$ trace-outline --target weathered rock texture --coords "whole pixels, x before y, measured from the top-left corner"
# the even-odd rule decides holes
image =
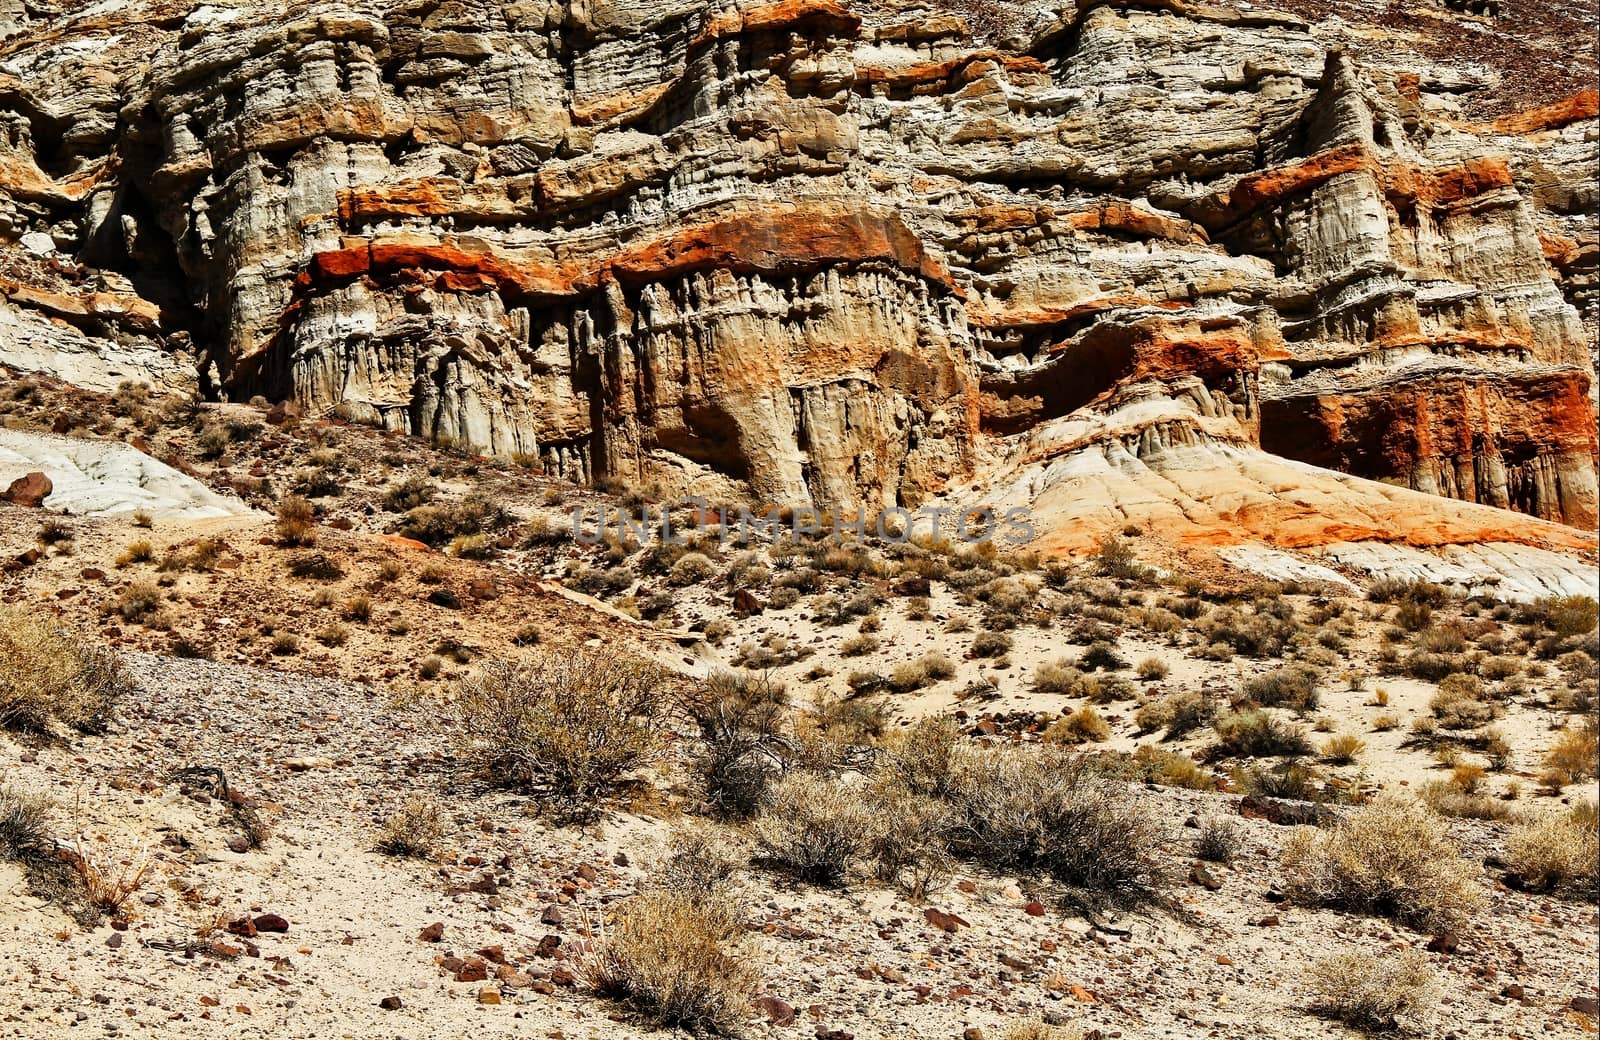
[[[1170,470],[1173,453],[1204,451],[1211,471],[1301,473],[1337,518],[1336,480],[1264,453],[1582,527],[1595,525],[1596,105],[1592,56],[1568,57],[1546,23],[1430,14],[1437,26],[1375,47],[1358,7],[1328,25],[1255,9],[1167,0],[936,10],[899,2],[860,11],[830,0],[711,6],[700,0],[600,3],[366,2],[102,5],[38,20],[0,6],[0,120],[0,213],[9,223],[0,360],[38,358],[43,328],[114,357],[142,352],[187,363],[208,394],[296,398],[303,407],[541,459],[548,471],[824,507],[909,504],[975,487],[1039,501],[1068,496],[1084,471]],[[1459,58],[1433,44],[1459,34],[1498,33],[1552,54],[1548,84]]]

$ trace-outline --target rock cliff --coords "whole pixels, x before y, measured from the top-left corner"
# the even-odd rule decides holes
[[[1593,56],[1568,54],[1572,25],[1516,4],[1496,19],[1431,8],[1388,30],[1382,9],[1301,4],[1286,12],[1183,0],[958,6],[794,0],[734,6],[695,1],[191,3],[112,1],[75,11],[0,4],[0,363],[62,369],[86,382],[189,376],[209,396],[295,398],[304,409],[539,459],[548,472],[732,497],[848,508],[986,495],[1039,505],[1061,528],[1096,518],[1271,532],[1313,509],[1327,538],[1351,526],[1383,534],[1408,515],[1462,540],[1567,540],[1552,529],[1478,511],[1444,513],[1344,476],[1372,478],[1587,529],[1595,526],[1596,98]],[[1270,506],[1271,521],[1212,500],[1241,481]],[[1214,475],[1205,489],[1176,490],[1183,471]]]

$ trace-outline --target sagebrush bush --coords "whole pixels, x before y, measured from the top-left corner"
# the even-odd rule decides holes
[[[1486,698],[1482,682],[1477,677],[1461,673],[1453,673],[1441,680],[1438,691],[1430,700],[1430,710],[1441,726],[1447,729],[1472,729],[1492,721],[1499,712],[1498,705]]]
[[[52,719],[85,733],[102,733],[110,721],[117,701],[133,688],[132,678],[121,658],[111,650],[68,636],[34,614],[0,608],[0,727],[40,731],[48,728]]]
[[[1047,747],[997,748],[959,751],[949,779],[949,799],[956,814],[951,847],[959,855],[1001,870],[1040,869],[1093,903],[1137,905],[1156,899],[1160,875],[1153,854],[1162,834],[1155,815],[1133,795],[1126,783],[1097,772],[1089,758]]]
[[[1600,776],[1600,730],[1592,716],[1577,725],[1568,726],[1559,733],[1551,749],[1544,757],[1544,770],[1542,777],[1550,787],[1561,787]]]
[[[779,730],[789,702],[784,685],[761,674],[720,671],[712,673],[703,684],[691,684],[681,689],[676,698],[677,710],[698,730],[703,748],[692,764],[709,808],[718,817],[746,818],[754,813],[763,801],[769,781],[781,765],[778,749]]]
[[[668,840],[666,852],[650,868],[650,882],[655,888],[679,893],[697,902],[730,894],[727,887],[748,858],[729,830],[712,825],[697,825],[675,830]]]
[[[1595,806],[1593,802],[1580,804],[1564,812],[1550,814],[1514,829],[1506,841],[1506,864],[1525,887],[1538,891],[1569,890],[1593,899],[1597,893],[1597,862],[1600,858],[1600,837]]]
[[[1292,898],[1309,905],[1323,905],[1388,917],[1417,929],[1461,929],[1484,901],[1473,866],[1460,857],[1438,816],[1413,800],[1389,794],[1353,812],[1325,830],[1309,827],[1298,827],[1285,846],[1282,856]]]
[[[1204,694],[1192,691],[1168,696],[1141,705],[1135,713],[1135,723],[1142,732],[1166,729],[1165,739],[1178,739],[1211,722],[1216,714],[1216,703]]]
[[[1135,667],[1135,673],[1138,678],[1145,681],[1158,681],[1166,678],[1170,670],[1168,665],[1159,658],[1148,657],[1141,660]]]
[[[665,889],[645,892],[620,904],[613,923],[602,931],[581,967],[584,979],[595,992],[620,1001],[654,1025],[680,1028],[693,1032],[732,1034],[744,1023],[759,981],[753,948],[736,910],[725,899],[697,898],[686,892]]]
[[[1148,781],[1164,786],[1193,790],[1215,790],[1217,786],[1217,777],[1189,756],[1150,745],[1140,745],[1134,754],[1133,760],[1137,767],[1139,775]]]
[[[463,754],[494,783],[527,791],[566,818],[585,818],[597,811],[597,802],[655,753],[666,712],[659,671],[652,665],[615,655],[580,651],[508,661],[493,659],[482,664],[478,675],[459,684],[456,705]]]
[[[1092,708],[1084,707],[1053,722],[1045,731],[1041,738],[1048,742],[1074,744],[1089,742],[1096,743],[1109,739],[1111,732],[1110,726],[1102,716]]]
[[[897,733],[886,742],[880,768],[892,772],[902,784],[914,793],[944,798],[950,791],[952,774],[957,758],[960,728],[954,720],[928,717]]]
[[[953,859],[949,850],[948,833],[954,817],[950,806],[940,799],[912,791],[892,770],[880,772],[867,789],[868,824],[864,852],[872,862],[878,878],[894,885],[912,899],[922,900],[949,880]]]
[[[1306,970],[1306,984],[1310,994],[1309,1006],[1316,1012],[1364,1030],[1418,1032],[1425,1027],[1441,997],[1440,985],[1425,953],[1415,950],[1402,951],[1398,956],[1379,956],[1363,951],[1351,950],[1318,959]]]
[[[1465,790],[1453,783],[1441,781],[1433,781],[1422,786],[1418,793],[1422,800],[1433,810],[1443,816],[1459,818],[1487,820],[1507,820],[1513,816],[1512,810],[1504,801],[1487,794]]]
[[[1318,684],[1322,675],[1318,669],[1304,664],[1291,664],[1247,681],[1244,686],[1244,695],[1264,707],[1281,707],[1301,712],[1314,711],[1319,703]]]
[[[1214,729],[1219,739],[1218,753],[1242,757],[1273,757],[1308,754],[1311,750],[1310,742],[1302,730],[1291,723],[1278,719],[1263,709],[1231,713],[1217,720]]]
[[[843,640],[839,646],[839,653],[844,658],[863,656],[876,652],[882,644],[875,636],[868,634],[862,634]],[[919,683],[906,686],[907,689],[915,689]]]
[[[833,777],[806,769],[788,774],[772,786],[766,805],[754,821],[752,831],[764,859],[809,883],[824,885],[842,884],[853,864],[866,853],[874,825],[862,791]]]
[[[979,658],[996,658],[1004,655],[1011,649],[1013,644],[1010,637],[998,632],[983,632],[975,637],[971,650],[973,656]]]
[[[676,586],[686,586],[702,583],[714,577],[717,571],[716,564],[704,554],[690,551],[678,559],[672,566],[668,575],[669,583]]]

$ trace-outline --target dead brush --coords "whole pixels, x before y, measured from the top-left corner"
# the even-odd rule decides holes
[[[85,899],[90,906],[106,915],[120,915],[129,900],[143,885],[149,876],[154,863],[143,847],[127,859],[117,860],[113,857],[99,858],[91,852],[85,839],[81,835],[61,850],[61,854],[80,882]]]

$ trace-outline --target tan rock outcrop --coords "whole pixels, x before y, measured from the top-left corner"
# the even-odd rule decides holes
[[[12,278],[5,304],[163,355],[193,349],[202,391],[238,398],[260,394],[490,451],[537,456],[549,472],[793,504],[893,506],[993,486],[1092,456],[1128,473],[1129,459],[1201,447],[1214,465],[1287,473],[1263,453],[1580,526],[1596,522],[1594,89],[1483,114],[1496,71],[1361,45],[1338,24],[1219,4],[1082,2],[1058,11],[1019,6],[974,32],[962,18],[896,2],[864,9],[829,0],[731,4],[426,4],[403,0],[276,3],[48,19],[18,26],[0,93],[0,232],[47,228],[86,269],[125,276],[134,294]],[[1364,508],[1329,496],[1325,534]],[[1564,90],[1592,61],[1578,56],[1549,77]]]

